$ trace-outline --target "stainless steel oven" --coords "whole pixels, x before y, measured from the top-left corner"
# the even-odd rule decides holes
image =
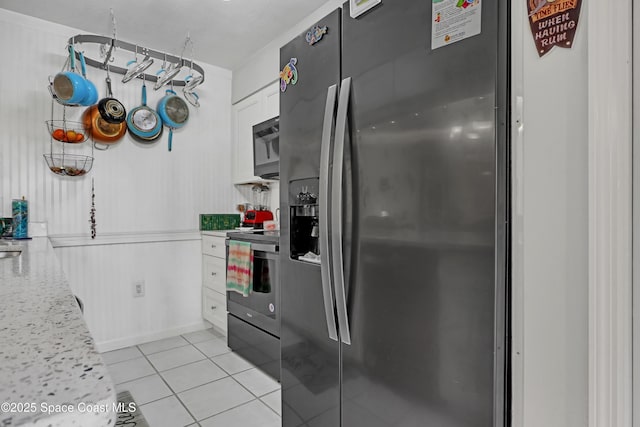
[[[227,245],[230,240],[250,241],[253,258],[253,279],[252,290],[246,297],[236,291],[227,291],[228,331],[228,345],[233,350],[273,377],[279,380],[280,374],[280,310],[279,306],[280,298],[278,253],[279,247],[279,232],[262,232],[261,234],[245,233],[228,233]]]

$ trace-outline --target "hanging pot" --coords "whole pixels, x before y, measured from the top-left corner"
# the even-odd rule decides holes
[[[83,123],[85,127],[94,140],[106,144],[111,144],[120,140],[126,132],[127,127],[126,122],[116,123],[110,123],[103,119],[96,104],[86,109],[83,115]]]
[[[130,130],[129,131],[130,136],[136,141],[140,143],[148,145],[152,144],[156,142],[162,137],[163,133],[163,128],[161,125],[159,132],[156,136],[148,138],[144,138],[136,135]]]
[[[71,104],[84,105],[83,103],[89,94],[85,78],[75,72],[75,53],[73,45],[68,46],[70,65],[70,71],[64,71],[57,74],[56,75],[53,80],[53,88],[58,99],[64,104],[71,105]]]
[[[172,140],[173,130],[183,127],[189,119],[189,109],[187,103],[181,98],[177,96],[175,91],[171,90],[167,90],[165,96],[158,102],[157,111],[165,125],[170,129],[168,150],[171,151],[172,147]]]
[[[155,111],[146,105],[147,100],[146,93],[146,85],[143,80],[142,91],[142,104],[129,112],[126,120],[127,126],[131,135],[140,142],[149,143],[159,138],[163,130],[163,123],[159,114]]]
[[[102,99],[98,103],[98,110],[101,116],[106,122],[116,124],[123,123],[126,119],[127,115],[126,110],[123,104],[112,96],[111,82],[108,65],[107,67],[107,76],[105,80],[107,87],[107,97]]]
[[[91,81],[86,78],[86,64],[84,55],[81,51],[79,54],[81,65],[81,69],[82,75],[85,80],[85,82],[87,89],[87,93],[85,98],[81,101],[81,105],[91,105],[95,104],[98,100],[98,92],[96,87]]]

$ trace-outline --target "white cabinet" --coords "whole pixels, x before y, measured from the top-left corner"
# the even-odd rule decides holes
[[[202,314],[203,318],[211,323],[226,334],[227,328],[226,293],[226,249],[225,245],[226,233],[225,231],[202,232],[202,275],[203,279],[202,294]]]
[[[233,155],[232,164],[233,184],[242,184],[266,181],[253,175],[253,138],[252,129],[254,125],[279,115],[279,82],[275,82],[256,93],[246,98],[232,106],[232,149]]]

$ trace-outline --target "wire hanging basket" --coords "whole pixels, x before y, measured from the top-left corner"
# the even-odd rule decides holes
[[[54,173],[58,175],[77,177],[86,175],[91,169],[93,165],[94,158],[90,156],[74,154],[58,153],[56,154],[50,153],[43,155],[50,170]]]
[[[61,120],[46,120],[45,123],[52,138],[58,141],[68,143],[81,143],[87,140],[88,136],[88,133],[83,122],[70,121],[63,119]]]

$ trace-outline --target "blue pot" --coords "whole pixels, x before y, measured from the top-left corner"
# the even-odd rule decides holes
[[[86,65],[84,56],[82,52],[79,53],[80,58],[82,75],[85,81],[86,86],[87,90],[85,98],[79,103],[82,105],[89,106],[97,103],[98,99],[98,92],[96,87],[91,81],[86,78]]]
[[[153,141],[161,135],[163,122],[158,113],[146,105],[146,86],[143,82],[142,91],[142,105],[139,106],[129,111],[126,119],[128,128],[131,134],[148,142]]]
[[[66,104],[72,104],[83,105],[82,102],[88,97],[88,89],[84,78],[75,72],[75,54],[73,45],[69,45],[69,54],[71,71],[64,71],[55,75],[53,82],[53,87],[57,97],[60,101]]]
[[[158,102],[157,111],[165,125],[170,128],[168,143],[168,151],[172,151],[172,143],[173,129],[180,128],[185,125],[188,120],[189,114],[189,109],[187,103],[181,98],[177,96],[173,90],[167,90],[165,96]]]
[[[158,102],[156,110],[162,119],[163,123],[167,126],[174,129],[180,128],[187,123],[189,116],[189,109],[187,103],[181,98],[177,96],[175,91],[171,90],[167,90],[165,96]]]

